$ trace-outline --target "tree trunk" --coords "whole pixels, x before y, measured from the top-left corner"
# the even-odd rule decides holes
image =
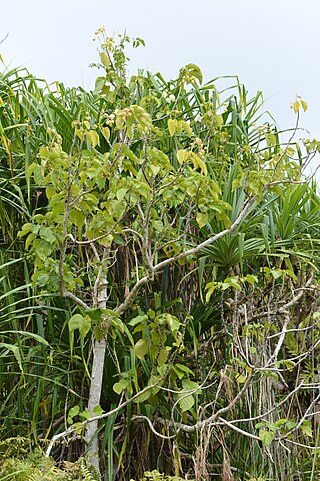
[[[100,404],[100,400],[102,387],[104,364],[106,345],[106,340],[104,339],[100,341],[95,340],[93,351],[93,364],[92,369],[90,390],[88,404],[88,409],[91,413],[95,407]],[[91,443],[88,450],[89,454],[89,461],[99,472],[99,451],[98,436],[94,436],[95,432],[98,428],[98,420],[87,424],[86,429],[85,436],[87,443]]]
[[[93,350],[93,360],[90,389],[88,403],[88,409],[91,413],[96,406],[100,404],[103,378],[104,362],[107,342],[106,337],[99,341],[95,340]],[[86,441],[89,446],[88,451],[88,460],[100,474],[99,463],[99,447],[98,436],[96,432],[98,428],[98,420],[87,424],[85,432],[85,437]],[[102,309],[106,308],[107,291],[106,287],[107,283],[105,279],[102,279],[100,285],[100,289],[98,286],[98,293],[97,306]]]

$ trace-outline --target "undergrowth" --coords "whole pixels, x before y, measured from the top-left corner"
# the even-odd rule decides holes
[[[100,477],[88,463],[83,457],[75,463],[64,461],[61,467],[57,466],[53,458],[47,458],[41,450],[37,448],[32,450],[30,445],[30,441],[25,438],[18,437],[16,438],[10,438],[0,442],[0,481],[79,481],[101,481]]]
[[[182,478],[177,476],[167,476],[158,472],[157,470],[153,470],[152,472],[149,471],[144,473],[144,477],[139,481],[186,481]],[[133,481],[135,480],[130,480]]]
[[[40,448],[33,449],[29,440],[22,437],[16,437],[0,441],[0,481],[85,481],[101,481],[100,475],[96,473],[93,467],[88,464],[85,458],[81,458],[75,463],[64,461],[61,467],[57,466],[53,458],[46,457]],[[177,476],[168,476],[160,473],[156,470],[145,472],[143,477],[138,481],[186,481],[182,478]]]

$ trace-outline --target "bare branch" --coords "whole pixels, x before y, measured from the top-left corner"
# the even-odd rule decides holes
[[[166,259],[154,266],[153,270],[156,272],[162,269],[167,265],[171,264],[179,260],[198,253],[204,248],[210,245],[222,237],[233,232],[241,223],[248,213],[250,209],[253,205],[258,196],[256,195],[248,200],[245,206],[237,218],[230,227],[212,236],[194,247],[182,252],[179,254]]]
[[[148,275],[137,281],[137,282],[133,288],[131,290],[126,298],[123,303],[118,306],[114,311],[121,315],[123,313],[129,308],[134,301],[141,287],[149,282],[151,279],[150,275]]]
[[[0,46],[3,42],[4,44],[4,41],[8,38],[9,34],[9,32],[7,32],[7,33],[3,39],[1,39],[0,44]]]
[[[173,435],[167,436],[160,433],[156,431],[151,421],[147,416],[141,415],[137,415],[132,417],[132,421],[137,420],[145,420],[148,424],[151,430],[156,436],[161,438],[162,439],[168,440],[172,439],[176,437],[176,433]]]
[[[67,290],[63,289],[62,292],[63,297],[64,297],[68,298],[72,300],[78,305],[85,309],[89,309],[91,307],[83,301],[71,292]]]
[[[223,418],[222,417],[218,417],[219,421],[223,423],[225,425],[237,432],[245,436],[258,441],[262,441],[261,440],[258,436],[254,435],[235,426]]]

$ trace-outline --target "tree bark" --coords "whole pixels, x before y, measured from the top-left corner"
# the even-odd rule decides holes
[[[90,390],[88,404],[88,409],[91,413],[100,402],[103,378],[104,362],[106,347],[106,340],[104,339],[100,341],[95,341],[93,349],[93,364],[92,369]],[[99,449],[98,436],[94,434],[98,428],[98,420],[87,424],[85,434],[86,442],[90,445],[88,450],[89,454],[88,458],[90,463],[99,471]]]
[[[93,348],[93,360],[90,389],[88,403],[88,410],[93,413],[94,408],[100,404],[102,388],[104,367],[104,362],[107,342],[105,332],[105,336],[101,341],[95,340]],[[99,463],[99,443],[97,431],[98,429],[98,420],[97,420],[87,424],[85,432],[85,438],[88,445],[88,460],[100,474]],[[100,286],[97,290],[97,306],[102,309],[106,308],[107,291],[106,287],[107,283],[105,279],[100,281]]]

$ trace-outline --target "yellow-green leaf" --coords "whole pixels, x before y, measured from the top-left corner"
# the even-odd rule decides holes
[[[176,131],[177,124],[177,120],[173,119],[169,119],[168,122],[168,129],[171,136],[175,136],[174,135]]]
[[[47,147],[43,146],[39,148],[39,154],[41,158],[47,160],[49,157],[49,151]]]
[[[266,139],[268,144],[272,146],[276,146],[277,142],[276,136],[272,133],[268,133],[270,134],[266,134]]]
[[[164,346],[160,351],[158,356],[157,359],[158,365],[160,366],[164,365],[167,360],[169,352],[168,347],[169,346]]]
[[[103,64],[105,67],[109,67],[110,65],[110,60],[108,54],[105,52],[101,52],[100,55],[100,59]]]
[[[177,158],[180,165],[187,161],[191,153],[183,149],[181,149],[177,151]]]
[[[99,136],[97,132],[93,130],[89,130],[91,131],[86,132],[86,135],[87,139],[94,149],[98,144],[99,146]]]
[[[73,426],[76,430],[76,432],[79,436],[81,434],[83,427],[82,423],[80,422],[76,422],[78,423],[74,423]]]
[[[207,223],[208,221],[208,214],[207,212],[203,213],[202,212],[198,212],[196,216],[196,220],[200,228],[204,227]]]
[[[134,351],[136,355],[139,359],[143,359],[143,357],[147,354],[148,350],[148,343],[146,339],[140,339],[135,345],[134,347]]]
[[[106,139],[107,140],[109,141],[110,137],[110,129],[107,127],[105,127],[101,129],[101,131],[103,135]]]
[[[223,126],[223,118],[221,114],[216,114],[214,117],[214,122],[215,126],[219,129]]]
[[[300,103],[299,101],[295,101],[293,104],[293,109],[296,114],[299,110],[300,108]]]
[[[187,69],[192,76],[199,80],[200,85],[201,84],[203,79],[202,77],[202,73],[200,69],[197,65],[193,64],[190,64],[186,65],[185,69]]]
[[[249,284],[253,285],[258,282],[258,278],[255,275],[247,274],[245,278],[245,279]]]
[[[215,282],[214,285],[211,286],[206,294],[206,298],[205,299],[206,303],[208,303],[213,293],[217,288],[217,286]],[[211,284],[213,284],[212,282]]]
[[[192,156],[195,168],[200,167],[200,168],[205,175],[207,175],[207,168],[205,162],[195,153],[194,152]]]
[[[308,109],[308,105],[304,100],[300,100],[300,102],[304,111],[304,112]]]
[[[190,137],[192,136],[192,131],[189,124],[185,121],[184,120],[180,121],[180,123],[182,126],[187,135]]]

